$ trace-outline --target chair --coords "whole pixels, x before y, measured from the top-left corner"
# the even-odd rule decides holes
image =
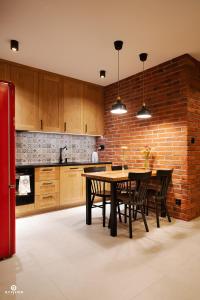
[[[117,165],[119,166],[114,166],[110,167],[112,168],[112,171],[121,170],[122,170],[123,166],[121,165]],[[128,167],[127,165],[124,165],[124,168],[125,170],[129,168]]]
[[[117,184],[117,190],[123,193],[126,192],[127,192],[128,186],[128,181],[120,183]],[[123,165],[119,165],[117,166],[113,166],[111,167],[112,171],[116,171],[124,169],[123,168],[123,166],[125,171],[126,169],[127,171],[128,167],[127,165],[121,166]]]
[[[163,210],[165,215],[167,216],[169,222],[171,222],[171,219],[168,211],[167,204],[167,195],[168,189],[170,184],[173,171],[174,170],[158,170],[156,176],[160,182],[159,188],[158,190],[152,189],[148,189],[148,194],[146,208],[147,216],[148,214],[149,202],[151,198],[154,201],[155,205],[156,219],[158,229],[160,227],[159,212],[159,205],[161,208],[161,210]]]
[[[129,184],[128,193],[127,195],[119,194],[117,200],[125,204],[128,208],[128,214],[125,210],[126,218],[128,217],[129,221],[129,237],[132,238],[132,229],[133,211],[140,211],[140,212],[142,216],[146,231],[148,232],[149,230],[146,219],[144,211],[144,204],[146,200],[148,184],[149,180],[151,177],[151,172],[147,172],[143,173],[129,173],[128,177],[129,179]],[[132,182],[135,182],[136,184],[135,190],[132,189]]]
[[[92,204],[92,208],[96,208],[97,207],[102,209],[103,217],[103,226],[105,227],[106,209],[106,204],[111,204],[109,203],[111,202],[106,200],[111,197],[110,191],[106,191],[105,188],[105,182],[101,182],[97,180],[93,179],[91,181],[91,186]],[[102,171],[106,171],[106,168],[104,167],[86,167],[88,168],[84,168],[84,172],[87,173],[98,172]],[[102,204],[100,204],[94,203],[95,197],[99,197],[102,198]]]

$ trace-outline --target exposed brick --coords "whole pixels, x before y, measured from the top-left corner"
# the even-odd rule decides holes
[[[145,163],[140,151],[142,147],[148,144],[152,149],[152,156],[150,160],[150,166],[155,169],[168,168],[174,168],[172,186],[169,193],[168,202],[169,208],[172,215],[177,218],[185,220],[190,220],[200,215],[200,172],[200,63],[187,54],[182,55],[145,71],[145,102],[152,111],[153,117],[149,120],[137,120],[136,113],[142,105],[142,74],[141,72],[120,81],[120,94],[123,102],[127,105],[128,113],[124,115],[118,116],[113,115],[109,112],[116,98],[117,88],[116,82],[104,88],[105,106],[105,137],[97,139],[97,144],[105,144],[105,150],[99,153],[102,160],[108,160],[117,165],[122,163],[122,153],[121,146],[125,145],[129,147],[126,154],[126,163],[131,167],[142,168]],[[182,204],[179,208],[175,204],[175,198],[182,199]],[[194,136],[196,140],[195,144],[191,144],[191,137]]]

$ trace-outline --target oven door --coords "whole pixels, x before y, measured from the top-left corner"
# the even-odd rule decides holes
[[[34,203],[34,168],[25,168],[19,167],[21,168],[17,168],[16,177],[16,206],[25,205]],[[27,182],[28,187],[27,192],[22,191],[22,186],[20,185],[20,181],[25,175],[28,180]]]

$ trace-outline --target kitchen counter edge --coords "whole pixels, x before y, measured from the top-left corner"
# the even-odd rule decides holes
[[[91,162],[71,162],[67,163],[50,163],[36,164],[20,165],[16,165],[17,170],[18,169],[23,168],[31,168],[48,167],[57,167],[64,166],[62,167],[70,166],[68,167],[73,166],[90,165],[97,165],[108,164],[112,164],[112,162],[99,162],[95,163]]]

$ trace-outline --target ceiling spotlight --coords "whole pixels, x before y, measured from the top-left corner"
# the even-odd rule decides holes
[[[106,76],[106,71],[104,70],[100,70],[100,78],[105,78]]]
[[[16,40],[11,40],[10,43],[10,47],[13,52],[17,52],[19,49],[19,42]]]

